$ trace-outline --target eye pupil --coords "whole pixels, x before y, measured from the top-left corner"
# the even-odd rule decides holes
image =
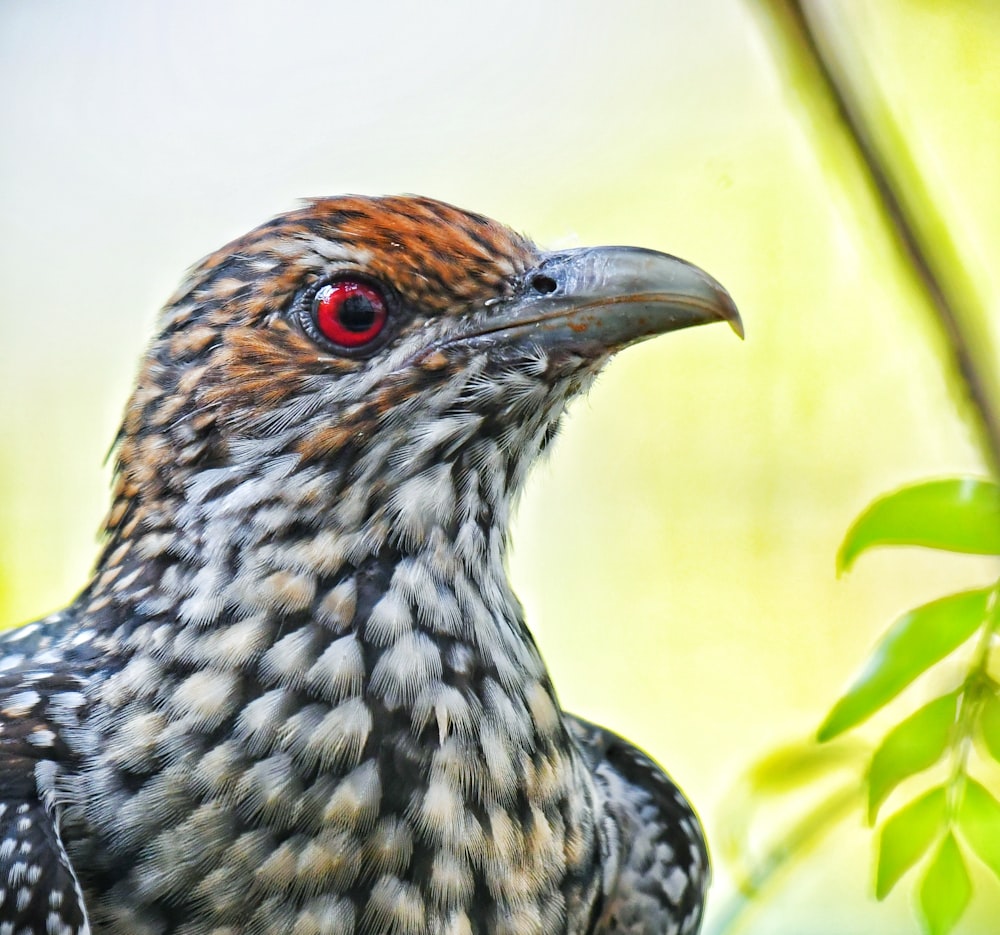
[[[381,292],[375,286],[356,280],[342,279],[321,286],[312,300],[312,317],[316,328],[324,339],[341,348],[352,349],[361,348],[375,340],[384,329],[388,319],[387,303]]]
[[[339,318],[342,325],[352,332],[363,332],[371,328],[377,314],[376,309],[371,301],[366,295],[355,293],[347,297],[341,305]]]

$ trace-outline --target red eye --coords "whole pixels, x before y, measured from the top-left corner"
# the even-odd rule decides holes
[[[313,299],[312,303],[314,319],[321,334],[334,344],[348,348],[358,348],[375,339],[385,327],[388,315],[385,300],[378,290],[368,284],[352,280],[342,280],[322,286]]]

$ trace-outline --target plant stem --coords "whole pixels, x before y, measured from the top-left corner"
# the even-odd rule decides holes
[[[995,476],[1000,475],[1000,418],[992,360],[985,334],[976,335],[975,319],[986,320],[968,274],[943,220],[938,215],[909,154],[904,135],[898,130],[891,112],[878,98],[876,87],[856,48],[848,66],[843,48],[840,59],[834,52],[832,37],[809,11],[813,8],[800,0],[756,0],[783,37],[785,44],[804,50],[811,64],[812,86],[831,103],[859,163],[873,189],[880,212],[930,306],[942,334],[952,369],[957,373],[970,402],[984,456]],[[934,230],[934,244],[928,233]],[[876,110],[878,121],[871,119]]]
[[[745,891],[733,894],[712,928],[713,935],[734,935],[744,928],[753,909],[761,904],[760,894],[775,884],[783,872],[788,869],[793,858],[798,858],[828,834],[848,815],[857,809],[864,790],[857,780],[853,780],[836,790],[815,807],[769,848],[767,852],[748,869],[747,877],[740,888]]]
[[[964,681],[952,747],[952,761],[947,788],[948,816],[949,827],[953,825],[964,794],[965,782],[968,772],[968,759],[973,743],[973,738],[983,707],[985,695],[993,691],[993,686],[988,674],[994,639],[1000,626],[1000,579],[994,586],[988,605],[986,616],[977,643],[969,671]]]

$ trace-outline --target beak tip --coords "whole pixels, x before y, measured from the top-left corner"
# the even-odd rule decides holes
[[[733,331],[741,340],[745,340],[745,332],[742,320],[736,305],[726,289],[716,282],[715,287],[719,319],[728,323]]]
[[[740,340],[745,340],[745,330],[740,316],[734,306],[732,316],[727,318],[728,322],[734,333],[738,336]]]

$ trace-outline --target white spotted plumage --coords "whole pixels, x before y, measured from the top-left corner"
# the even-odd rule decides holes
[[[585,334],[554,343],[540,318],[502,328],[508,304],[532,297],[529,270],[546,259],[529,241],[486,219],[423,198],[316,201],[251,233],[195,268],[165,311],[125,417],[106,547],[91,583],[68,610],[3,637],[0,661],[0,935],[240,932],[425,935],[595,935],[697,930],[708,871],[703,839],[688,806],[654,764],[622,740],[563,713],[507,577],[505,563],[510,513],[530,467],[554,435],[567,401],[585,390],[613,350]],[[386,340],[365,353],[339,353],[302,322],[311,289],[344,275],[384,286],[394,317]],[[718,298],[720,318],[736,315]]]

